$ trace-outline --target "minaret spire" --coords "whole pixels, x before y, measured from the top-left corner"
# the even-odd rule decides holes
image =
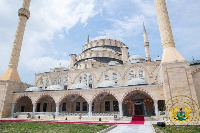
[[[146,33],[146,29],[143,21],[143,32]]]
[[[18,12],[19,19],[17,29],[15,36],[14,43],[13,42],[13,47],[10,60],[7,71],[0,77],[0,80],[9,80],[21,82],[21,80],[18,73],[17,69],[20,55],[21,48],[24,34],[26,23],[30,16],[30,12],[29,9],[31,0],[24,0],[22,6],[23,7],[19,9]]]
[[[172,32],[169,18],[166,4],[165,0],[154,0],[154,2],[156,9],[157,16],[159,27],[160,33],[163,49],[162,63],[163,62],[181,61],[185,60],[182,56],[177,50],[175,47],[175,45]]]
[[[149,44],[146,30],[144,23],[143,24],[143,30],[144,44],[146,56],[146,61],[150,62],[151,60],[151,58],[149,50]]]
[[[89,42],[89,35],[88,33],[87,42],[88,44]]]

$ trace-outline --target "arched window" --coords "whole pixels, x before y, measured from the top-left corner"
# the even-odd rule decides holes
[[[66,77],[68,76],[64,77],[63,82],[65,85],[68,84],[68,77]]]
[[[99,44],[99,42],[97,42],[96,45],[97,47]]]
[[[104,80],[109,80],[109,76],[106,72],[104,75]]]
[[[82,82],[82,76],[80,75],[77,82],[81,84]]]
[[[99,57],[99,54],[97,52],[96,57]]]
[[[103,57],[105,57],[105,53],[103,53]]]
[[[128,75],[128,79],[131,80],[135,78],[135,75],[133,70],[129,71]]]
[[[90,57],[92,57],[92,53],[90,53]]]
[[[57,85],[62,85],[62,79],[63,78],[59,77],[57,79]]]
[[[144,77],[144,71],[140,69],[138,72],[138,77],[142,79],[144,79],[145,75]]]
[[[113,72],[113,81],[116,83],[118,80],[118,76],[116,72]]]
[[[88,83],[90,88],[93,88],[93,76],[91,75],[89,75],[88,79]]]
[[[83,83],[87,85],[87,74],[84,74],[83,79]]]
[[[43,78],[40,78],[38,82],[40,86],[43,85]]]
[[[45,87],[47,87],[51,84],[49,84],[50,82],[49,78],[46,78],[46,82]]]

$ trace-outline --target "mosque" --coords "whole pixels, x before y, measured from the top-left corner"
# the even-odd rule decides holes
[[[85,120],[99,120],[100,117],[104,121],[108,120],[121,119],[133,116],[160,117],[165,114],[164,110],[166,102],[175,96],[184,95],[193,99],[196,103],[200,104],[200,61],[196,60],[189,62],[185,60],[175,47],[166,5],[165,0],[154,0],[158,21],[163,49],[163,55],[153,60],[151,58],[149,48],[149,44],[146,30],[144,25],[144,50],[146,54],[144,58],[138,55],[129,55],[128,48],[124,43],[110,36],[99,36],[90,41],[89,36],[85,45],[83,46],[82,51],[79,55],[73,54],[70,55],[70,67],[59,65],[43,73],[35,74],[35,85],[29,85],[21,82],[17,69],[20,53],[25,27],[26,23],[30,16],[29,5],[30,7],[30,0],[24,0],[23,4],[18,13],[19,17],[19,21],[9,65],[7,70],[0,78],[0,118],[10,117],[19,118],[27,118],[29,113],[33,119],[52,119],[54,118],[64,120],[77,120],[81,117]]]

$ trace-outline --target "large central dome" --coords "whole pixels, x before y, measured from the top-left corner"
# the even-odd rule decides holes
[[[108,40],[106,39],[114,40],[118,40],[111,36],[107,36],[103,35],[105,36],[100,36],[93,39],[92,41],[104,39]]]
[[[122,56],[123,52],[123,50],[121,49],[125,48],[127,49],[127,53],[125,54],[128,54],[128,49],[124,43],[118,40],[113,37],[103,35],[105,36],[100,36],[95,38],[90,41],[89,42],[89,37],[87,42],[83,47],[82,52],[80,55],[76,56],[76,60],[74,64],[74,67],[79,69],[83,69],[87,68],[96,67],[107,66],[109,62],[114,61],[120,62],[119,63],[119,64],[123,64]]]

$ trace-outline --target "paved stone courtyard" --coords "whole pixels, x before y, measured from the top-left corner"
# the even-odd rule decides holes
[[[145,124],[143,125],[119,125],[115,128],[108,132],[109,133],[153,133],[153,132],[150,122],[145,122]]]

